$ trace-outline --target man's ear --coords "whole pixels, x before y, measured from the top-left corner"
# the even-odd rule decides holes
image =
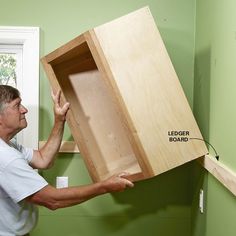
[[[0,111],[0,126],[2,123],[2,113]]]

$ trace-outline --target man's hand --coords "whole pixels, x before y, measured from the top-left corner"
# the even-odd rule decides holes
[[[69,104],[68,102],[66,103],[62,106],[60,104],[61,95],[61,91],[59,89],[55,95],[52,90],[51,93],[51,94],[54,105],[54,111],[55,121],[65,121],[67,112],[69,108]]]
[[[102,182],[102,183],[104,187],[106,192],[119,192],[123,191],[128,187],[133,187],[134,185],[128,178],[130,174],[125,172],[124,172],[114,175],[107,179]]]
[[[61,144],[61,142],[64,130],[64,126],[66,118],[66,115],[69,108],[69,103],[65,103],[62,107],[60,104],[61,92],[59,89],[55,95],[52,91],[51,94],[54,104],[54,125],[51,132],[49,137],[45,145],[38,150],[34,150],[33,159],[32,157],[31,163],[30,163],[32,167],[39,169],[45,169],[50,168],[53,164]]]

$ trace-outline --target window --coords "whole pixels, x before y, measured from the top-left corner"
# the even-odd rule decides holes
[[[0,43],[0,83],[10,85],[14,87],[17,87],[17,79],[19,83],[22,79],[22,45],[1,45]]]
[[[28,123],[28,127],[19,133],[17,136],[17,141],[25,146],[37,149],[38,147],[38,123],[39,101],[39,27],[0,27],[0,83],[10,85],[18,88],[21,93],[22,102],[28,109],[27,117]]]

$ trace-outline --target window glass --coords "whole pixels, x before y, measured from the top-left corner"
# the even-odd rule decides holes
[[[15,87],[17,86],[17,82],[16,65],[17,63],[16,54],[10,53],[0,53],[0,84],[9,85]]]

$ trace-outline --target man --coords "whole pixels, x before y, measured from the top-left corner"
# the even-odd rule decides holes
[[[33,168],[42,169],[50,168],[53,164],[56,155],[60,147],[61,142],[64,129],[66,114],[69,108],[69,104],[67,103],[60,107],[60,91],[52,95],[54,106],[54,125],[48,140],[44,146],[38,151],[23,147],[15,142],[13,138],[18,132],[27,127],[27,123],[25,115],[28,111],[21,103],[20,95],[18,90],[10,86],[4,85],[0,85],[0,235],[7,236],[24,235],[30,232],[37,220],[37,209],[35,205],[41,205],[53,210],[78,204],[99,195],[110,192],[122,191],[127,187],[133,187],[133,183],[126,179],[127,175],[126,173],[117,174],[102,182],[84,186],[63,188],[59,189],[49,185]]]

